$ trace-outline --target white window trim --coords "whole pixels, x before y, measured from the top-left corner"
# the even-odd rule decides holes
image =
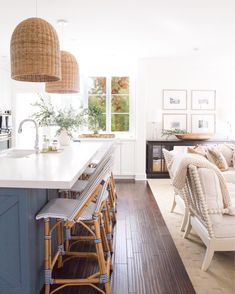
[[[88,106],[88,96],[89,98],[88,89],[88,82],[87,82],[89,77],[105,77],[106,79],[106,131],[100,133],[112,133],[116,135],[118,137],[134,137],[135,135],[135,101],[134,96],[135,98],[135,92],[134,79],[131,75],[125,74],[122,75],[118,74],[116,75],[91,75],[87,76],[85,86],[84,85],[85,91],[85,98],[84,107],[87,108]],[[118,132],[111,131],[111,101],[112,97],[111,90],[111,81],[112,77],[129,77],[129,131]]]

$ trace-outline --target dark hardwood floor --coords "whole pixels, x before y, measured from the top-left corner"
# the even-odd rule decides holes
[[[172,239],[155,200],[147,183],[143,181],[137,182],[125,182],[117,182],[118,198],[118,210],[115,237],[115,247],[114,262],[112,278],[112,294],[127,294],[131,293],[142,294],[191,294],[195,293],[191,283]],[[57,276],[60,275],[66,277],[79,277],[92,272],[97,264],[93,261],[86,262],[74,259],[63,266],[63,270],[57,271]],[[98,293],[90,287],[68,287],[56,293],[60,294],[87,294]],[[89,246],[92,251],[92,245],[84,244],[81,246]]]

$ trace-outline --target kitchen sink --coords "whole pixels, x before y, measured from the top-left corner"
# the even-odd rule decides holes
[[[27,149],[11,149],[1,152],[0,153],[0,158],[4,157],[4,158],[8,157],[6,158],[22,158],[30,156],[30,155],[35,154],[35,150],[31,149],[33,150]]]

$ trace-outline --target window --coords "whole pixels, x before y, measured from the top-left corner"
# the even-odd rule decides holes
[[[110,132],[126,132],[130,131],[130,106],[129,77],[90,77],[88,80],[88,105],[91,106],[95,105],[100,107],[103,113],[102,130]]]

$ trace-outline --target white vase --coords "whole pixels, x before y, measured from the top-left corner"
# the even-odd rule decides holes
[[[59,142],[61,146],[69,146],[71,143],[71,138],[68,134],[68,133],[64,128],[60,133],[58,137]]]

